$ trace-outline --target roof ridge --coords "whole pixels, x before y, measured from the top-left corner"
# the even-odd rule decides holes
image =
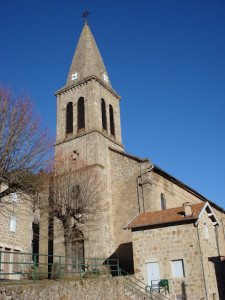
[[[176,206],[178,207],[167,208],[163,210],[159,210],[151,212],[147,212],[140,214],[142,215],[147,214],[154,213],[158,212],[161,213],[165,211],[172,210],[176,210],[180,208],[182,208],[184,210],[183,206]],[[203,206],[207,203],[193,203],[195,204],[190,204],[191,208],[193,206],[199,206],[199,205]]]

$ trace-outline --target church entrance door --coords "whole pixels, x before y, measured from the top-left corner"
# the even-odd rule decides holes
[[[72,261],[73,267],[72,271],[74,272],[78,272],[80,271],[79,264],[83,265],[84,263],[84,240],[82,239],[77,239],[73,241],[72,246],[72,257],[73,255]]]

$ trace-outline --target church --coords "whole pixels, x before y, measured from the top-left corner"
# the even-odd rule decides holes
[[[224,216],[224,210],[220,207],[151,162],[148,158],[143,159],[125,152],[121,134],[120,105],[121,97],[113,88],[98,48],[87,21],[85,22],[71,65],[65,86],[58,90],[55,94],[57,98],[57,133],[55,147],[55,153],[65,153],[77,155],[87,162],[88,166],[98,171],[104,179],[104,186],[103,209],[97,227],[93,228],[83,226],[82,235],[74,243],[74,255],[89,257],[118,258],[122,269],[144,281],[149,286],[153,280],[168,279],[170,283],[171,299],[222,299],[224,280],[222,259],[225,255]],[[54,255],[65,255],[63,240],[55,240],[52,247]],[[49,253],[47,238],[41,230],[40,253]]]

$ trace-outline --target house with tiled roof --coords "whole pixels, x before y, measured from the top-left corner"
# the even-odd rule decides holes
[[[219,222],[212,208],[208,202],[190,205],[187,201],[183,206],[158,211],[139,214],[126,225],[124,229],[132,231],[132,239],[134,259],[134,271],[137,277],[148,284],[149,288],[158,286],[160,291],[160,282],[164,279],[168,281],[170,294],[171,299],[223,299],[224,293],[223,279],[221,275],[220,250],[218,236],[218,230]]]

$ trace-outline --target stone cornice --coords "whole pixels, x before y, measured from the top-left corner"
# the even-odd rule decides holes
[[[72,136],[69,138],[62,140],[64,141],[57,142],[53,145],[56,146],[70,141],[81,137],[89,134],[95,132],[102,135],[103,136],[112,142],[119,146],[123,148],[124,148],[126,147],[122,144],[113,139],[112,139],[108,136],[106,135],[102,132],[96,129],[94,129],[89,131],[83,132],[74,136]]]
[[[98,82],[106,89],[116,97],[120,100],[121,100],[121,96],[115,92],[112,88],[106,85],[101,79],[96,76],[92,75],[94,76],[90,76],[85,79],[71,85],[67,86],[66,86],[55,92],[55,96],[62,94],[66,92],[72,88],[75,88],[87,82],[87,81],[96,80]]]

